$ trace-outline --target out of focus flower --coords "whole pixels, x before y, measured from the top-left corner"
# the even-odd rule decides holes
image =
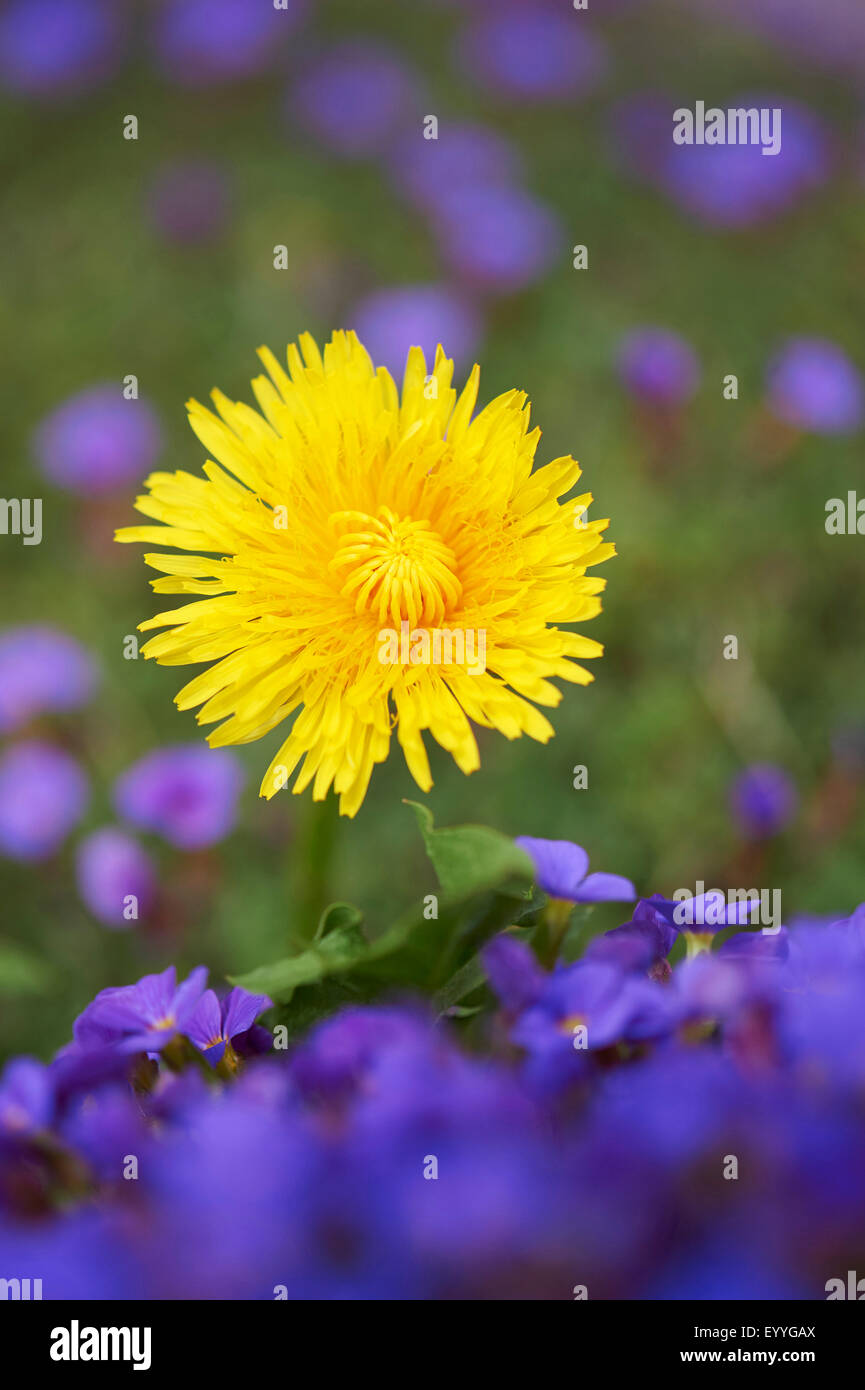
[[[602,40],[591,33],[579,17],[558,11],[551,5],[504,7],[471,23],[459,37],[459,59],[472,79],[498,94],[511,100],[531,102],[553,102],[580,98],[594,91],[606,75],[608,65],[607,50]]]
[[[399,54],[386,45],[364,40],[342,42],[306,66],[291,95],[290,108],[303,129],[315,139],[338,155],[348,158],[366,158],[384,153],[389,143],[410,118],[417,119],[416,78]]]
[[[33,718],[43,713],[67,712],[89,701],[97,682],[95,664],[86,649],[66,633],[48,626],[34,626],[7,629],[0,634],[0,734],[8,734],[24,726]]]
[[[207,968],[198,966],[180,986],[176,981],[176,969],[173,965],[160,974],[146,976],[133,985],[103,989],[74,1022],[74,1040],[83,1048],[96,1050],[107,1047],[122,1053],[158,1052],[179,1033],[184,1033],[191,1021],[207,982]]]
[[[388,166],[396,186],[402,195],[425,212],[434,212],[441,198],[478,187],[508,187],[513,185],[520,173],[520,157],[515,147],[500,132],[480,124],[443,122],[435,139],[425,140],[421,125],[402,134],[389,153]]]
[[[260,353],[270,376],[253,384],[266,419],[251,430],[249,409],[213,393],[221,418],[192,403],[190,421],[209,453],[235,474],[209,465],[207,481],[185,473],[152,475],[140,510],[167,523],[124,528],[116,537],[194,551],[192,556],[149,554],[146,561],[167,575],[157,582],[158,592],[208,596],[142,623],[142,628],[170,628],[143,647],[145,656],[176,662],[215,660],[176,697],[181,709],[203,704],[198,722],[226,721],[209,737],[214,744],[250,742],[269,732],[304,705],[261,783],[261,795],[273,797],[303,763],[294,792],[310,785],[320,801],[333,784],[343,814],[354,815],[364,799],[373,767],[386,758],[395,731],[412,775],[425,791],[432,783],[422,732],[428,729],[467,774],[479,767],[479,752],[469,721],[546,741],[554,731],[530,700],[559,701],[551,676],[585,684],[591,675],[569,658],[600,656],[599,644],[558,626],[594,617],[603,583],[584,572],[615,552],[600,540],[606,520],[573,525],[574,506],[590,502],[590,493],[560,505],[581,472],[570,457],[531,472],[539,432],[529,432],[525,396],[510,391],[474,415],[480,376],[476,368],[461,396],[452,389],[453,364],[440,350],[430,373],[420,348],[409,353],[401,397],[389,372],[375,366],[354,333],[336,333],[322,353],[308,334],[288,350],[288,374],[267,349]],[[443,628],[470,630],[461,650],[440,645]],[[468,649],[483,633],[484,661]]]
[[[629,332],[619,346],[618,369],[624,385],[635,396],[654,405],[671,407],[682,404],[693,396],[699,383],[700,369],[697,357],[691,346],[680,336],[668,330],[655,327],[640,327]]]
[[[144,756],[121,776],[115,788],[115,805],[119,815],[140,829],[153,832],[182,850],[197,850],[212,846],[229,834],[235,824],[237,803],[243,783],[242,771],[235,757],[226,751],[212,751],[197,744],[167,746]]]
[[[783,139],[779,152],[766,158],[761,144],[676,145],[670,139],[660,176],[663,187],[684,210],[709,225],[727,228],[748,227],[784,213],[803,197],[825,183],[834,159],[826,132],[816,116],[800,104],[785,98],[747,95],[730,97],[728,109],[781,109],[783,114]]]
[[[154,896],[155,874],[151,859],[134,839],[116,827],[106,827],[92,833],[79,844],[76,853],[76,870],[79,893],[88,910],[104,925],[124,929],[146,915]]]
[[[649,899],[641,899],[634,910],[631,921],[594,939],[586,949],[586,959],[609,961],[623,970],[651,971],[665,962],[677,938],[677,931],[655,906],[656,901],[666,903],[659,895]]]
[[[794,783],[784,769],[772,764],[755,764],[738,775],[731,787],[730,802],[732,813],[744,835],[751,839],[767,838],[779,833],[790,821],[797,810],[798,798]]]
[[[125,399],[119,384],[96,386],[69,398],[54,410],[40,425],[34,437],[34,451],[43,474],[60,488],[84,494],[104,493],[126,485],[155,463],[161,448],[161,433],[155,413],[143,399]]]
[[[170,81],[185,87],[196,87],[246,79],[271,66],[282,42],[294,32],[307,9],[307,0],[285,0],[278,9],[271,3],[252,3],[248,0],[165,0],[155,18],[154,40],[159,66]]]
[[[299,1045],[292,1058],[292,1074],[304,1094],[328,1100],[337,1099],[361,1088],[384,1056],[390,1052],[414,1052],[416,1048],[428,1049],[431,1037],[429,1019],[418,1011],[392,1007],[348,1008],[317,1025]]]
[[[34,740],[10,746],[0,753],[0,854],[24,861],[38,861],[49,857],[58,851],[67,836],[83,815],[88,799],[87,779],[77,761],[63,750],[47,743]]]
[[[421,347],[427,360],[433,361],[439,344],[447,344],[455,362],[465,364],[473,359],[481,330],[478,314],[464,296],[440,285],[411,285],[378,290],[368,295],[356,306],[353,315],[354,329],[374,360],[381,363],[398,379],[403,369],[411,346]]]
[[[238,1037],[252,1029],[259,1015],[272,1006],[272,1001],[266,995],[254,995],[239,987],[234,987],[221,1002],[213,990],[205,990],[184,1030],[187,1037],[205,1056],[211,1066],[216,1067]]]
[[[543,276],[564,251],[564,235],[555,216],[548,207],[521,189],[501,186],[477,186],[442,195],[434,215],[439,247],[450,269],[471,286],[491,293],[511,293],[523,289]]]
[[[587,903],[603,901],[631,901],[636,899],[637,893],[632,883],[622,876],[606,873],[588,873],[589,857],[583,848],[569,841],[549,840],[527,837],[518,837],[515,843],[528,854],[534,863],[538,886],[551,897],[572,902]]]
[[[196,244],[212,240],[222,234],[229,216],[231,199],[231,183],[226,169],[218,163],[201,160],[184,160],[167,164],[160,169],[149,191],[148,198],[149,215],[157,232],[168,241],[180,244]]]
[[[865,418],[865,388],[861,374],[841,348],[829,340],[809,337],[797,337],[788,340],[770,363],[767,379],[768,406],[775,416],[796,428],[828,435],[853,433],[860,429]]]
[[[8,1062],[0,1078],[0,1143],[6,1138],[21,1138],[48,1127],[51,1122],[54,1106],[53,1084],[49,1069],[36,1059],[29,1057],[17,1057]]]
[[[499,933],[483,949],[483,961],[492,989],[505,1008],[510,1011],[520,1011],[535,1003],[543,992],[547,978],[532,950],[525,944],[507,933]]]
[[[101,84],[115,72],[123,48],[124,18],[122,5],[116,0],[10,0],[0,14],[0,85],[26,96],[50,99],[61,99],[75,95]]]

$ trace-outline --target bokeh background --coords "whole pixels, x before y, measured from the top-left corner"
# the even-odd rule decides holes
[[[573,452],[620,554],[606,565],[605,612],[587,629],[607,646],[588,690],[567,687],[548,746],[481,735],[482,769],[468,780],[435,748],[430,803],[439,824],[483,821],[508,833],[574,839],[588,848],[594,868],[628,875],[644,893],[695,884],[782,888],[785,920],[815,912],[846,915],[863,896],[865,737],[865,538],[826,534],[826,501],[865,486],[862,457],[865,279],[865,9],[853,0],[656,3],[652,0],[508,3],[290,0],[277,12],[269,0],[9,0],[0,9],[4,249],[3,496],[44,499],[42,544],[0,535],[4,599],[0,640],[0,1051],[50,1055],[94,991],[167,966],[207,962],[216,978],[280,956],[299,918],[335,898],[358,902],[375,932],[431,886],[415,823],[401,799],[417,793],[399,755],[378,770],[356,821],[312,820],[306,797],[259,802],[256,789],[279,735],[237,753],[243,783],[192,780],[166,794],[181,817],[203,798],[205,826],[190,845],[121,780],[154,749],[204,738],[171,701],[185,674],[128,656],[137,623],[157,610],[139,548],[112,544],[149,469],[197,469],[204,457],[182,407],[215,387],[248,401],[260,343],[280,352],[299,332],[357,328],[376,359],[395,364],[409,343],[442,341],[462,372],[481,362],[483,400],[515,385],[528,393],[543,433],[539,461]],[[696,103],[782,107],[782,153],[672,146],[672,110]],[[140,920],[107,922],[98,900],[128,855],[143,883]],[[309,870],[310,836],[334,838],[327,877]],[[85,657],[30,631],[36,624],[76,640]],[[138,378],[138,404],[122,397],[128,375]],[[598,910],[597,927],[617,925],[613,906]],[[574,766],[586,765],[588,788],[573,788]],[[727,637],[738,638],[738,660],[723,658]],[[738,377],[738,399],[723,396],[728,375]],[[587,268],[574,268],[574,246],[587,248]],[[775,770],[737,785],[755,764]]]

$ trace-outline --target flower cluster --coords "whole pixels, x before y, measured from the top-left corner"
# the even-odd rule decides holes
[[[545,970],[520,926],[498,933],[482,951],[484,1007],[472,1011],[469,1052],[451,1008],[437,1018],[425,1003],[395,999],[342,1009],[289,1046],[256,1023],[271,1001],[237,987],[220,1001],[199,969],[178,985],[173,968],[127,988],[103,990],[76,1021],[73,1041],[47,1066],[26,1057],[10,1062],[0,1082],[0,1246],[4,1265],[43,1279],[44,1298],[818,1298],[865,1259],[865,904],[844,921],[803,923],[771,933],[737,930],[717,949],[678,962],[674,903],[658,897],[638,901],[629,923],[592,940],[580,958]],[[628,880],[587,873],[583,855],[526,841],[542,875],[575,899],[632,895]]]

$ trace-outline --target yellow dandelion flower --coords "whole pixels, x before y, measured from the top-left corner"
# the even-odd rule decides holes
[[[269,798],[299,769],[293,789],[322,800],[333,785],[343,814],[354,816],[364,799],[374,764],[386,759],[394,731],[413,777],[425,792],[433,785],[422,733],[427,730],[467,774],[480,766],[473,724],[546,742],[554,731],[536,705],[554,707],[562,697],[551,677],[585,685],[593,678],[575,659],[602,655],[600,643],[557,626],[595,617],[604,583],[585,571],[615,553],[600,537],[609,522],[585,519],[591,493],[561,501],[581,474],[573,458],[560,458],[532,472],[540,430],[530,430],[526,395],[509,390],[474,415],[479,383],[477,366],[460,395],[452,388],[453,364],[439,347],[430,376],[421,349],[410,349],[401,394],[387,369],[376,369],[354,333],[336,332],[322,354],[309,334],[287,350],[287,373],[266,348],[258,353],[268,373],[251,383],[261,413],[214,390],[215,414],[193,400],[188,407],[191,426],[211,456],[200,477],[183,471],[153,473],[135,507],[158,524],[123,528],[116,539],[156,544],[192,554],[145,554],[145,562],[164,576],[151,582],[156,593],[201,596],[141,623],[140,630],[167,629],[145,644],[143,654],[165,664],[214,663],[183,687],[175,701],[182,710],[200,706],[198,722],[219,725],[208,735],[211,747],[252,742],[294,715],[292,728],[264,776],[260,794]]]

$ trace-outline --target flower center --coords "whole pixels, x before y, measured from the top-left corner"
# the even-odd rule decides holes
[[[381,507],[376,517],[356,510],[333,513],[329,522],[340,530],[338,547],[330,566],[342,575],[341,594],[354,600],[356,614],[375,613],[381,626],[389,616],[395,628],[405,619],[414,627],[418,623],[431,627],[440,626],[448,609],[456,606],[463,590],[455,574],[456,556],[427,521],[399,518],[386,507]]]

